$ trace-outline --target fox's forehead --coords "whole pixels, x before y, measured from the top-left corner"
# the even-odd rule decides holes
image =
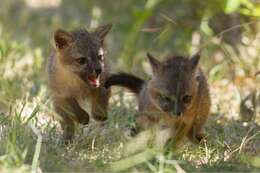
[[[163,62],[163,66],[164,70],[175,71],[188,70],[188,69],[190,66],[189,59],[184,57],[178,56],[174,57],[172,57]]]
[[[192,71],[190,66],[189,59],[182,57],[173,57],[163,62],[163,71],[159,77],[157,79],[160,84],[161,82],[162,87],[168,94],[173,95],[177,95],[188,90],[189,90],[190,80],[191,82],[192,76]]]
[[[182,57],[172,57],[163,62],[163,66],[162,68],[163,74],[162,72],[163,78],[164,78],[170,82],[174,82],[173,83],[185,81],[185,80],[190,78],[192,74],[192,70],[190,62],[188,58]]]
[[[177,97],[183,95],[185,93],[189,92],[190,90],[189,85],[186,85],[185,82],[184,82],[180,80],[167,80],[169,81],[162,84],[162,82],[160,85],[156,85],[155,90],[158,93],[164,95]]]
[[[85,29],[77,29],[79,30],[75,30],[71,32],[73,39],[77,41],[84,42],[84,41],[88,41],[93,40],[91,41],[97,40],[93,34],[89,32]]]
[[[81,54],[83,56],[91,56],[104,55],[104,51],[103,47],[98,40],[98,39],[88,33],[77,33],[75,36],[75,44],[72,49],[72,50],[74,53]]]
[[[100,42],[99,42],[97,37],[96,37],[91,33],[90,33],[85,29],[81,29],[77,30],[76,30],[72,32],[71,33],[73,38],[77,45],[78,46],[87,48],[86,47],[92,48],[96,47],[100,47]]]
[[[101,46],[98,41],[98,40],[93,37],[83,37],[81,38],[76,40],[76,46],[82,49],[95,49],[97,52]]]
[[[94,58],[100,55],[102,55],[102,57],[105,53],[105,51],[103,47],[96,45],[91,45],[79,43],[78,44],[76,43],[75,45],[70,48],[69,53],[71,56],[76,58],[83,57],[90,57]]]

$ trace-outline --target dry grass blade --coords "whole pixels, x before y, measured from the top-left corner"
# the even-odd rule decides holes
[[[32,130],[35,134],[37,137],[37,142],[35,148],[35,152],[33,157],[32,166],[32,173],[39,173],[39,159],[41,150],[42,140],[42,136],[40,132],[34,125],[30,124],[30,126]]]

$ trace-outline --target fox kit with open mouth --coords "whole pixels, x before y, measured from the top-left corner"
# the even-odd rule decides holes
[[[130,74],[122,73],[111,75],[107,80],[104,86],[108,88],[111,86],[116,85],[125,87],[137,94],[139,111],[136,120],[138,128],[144,130],[159,124],[162,129],[169,128],[171,135],[175,140],[175,142],[181,141],[185,135],[186,136],[193,141],[197,141],[200,142],[204,136],[202,132],[204,124],[206,123],[209,113],[211,102],[207,81],[199,66],[198,66],[200,58],[198,54],[194,55],[190,59],[182,57],[171,57],[163,62],[157,60],[149,53],[147,54],[153,73],[151,80],[146,81]]]
[[[55,112],[60,116],[60,120],[63,131],[64,140],[71,140],[74,134],[75,126],[75,122],[86,124],[89,122],[89,114],[90,112],[94,119],[104,121],[107,117],[107,109],[110,92],[109,90],[103,87],[104,82],[108,74],[108,70],[105,57],[104,44],[104,40],[112,25],[108,24],[109,25],[102,26],[91,32],[89,32],[85,29],[81,29],[70,32],[59,30],[55,31],[53,38],[54,42],[54,50],[48,60],[47,65],[48,84],[50,89]],[[85,111],[82,107],[82,101],[87,101],[91,109],[91,112]]]

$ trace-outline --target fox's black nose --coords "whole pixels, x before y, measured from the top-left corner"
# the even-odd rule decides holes
[[[101,66],[99,66],[95,68],[95,72],[98,76],[102,71],[102,70]]]
[[[178,116],[180,116],[182,114],[182,110],[178,108],[176,108],[172,110],[173,115]]]

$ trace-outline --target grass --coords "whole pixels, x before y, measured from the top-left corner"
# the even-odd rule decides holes
[[[37,112],[33,111],[28,117],[20,110],[10,110],[9,114],[1,113],[0,170],[3,172],[17,171],[18,172],[27,172],[33,170],[41,170],[44,172],[60,172],[64,171],[75,172],[91,172],[96,171],[107,172],[109,167],[113,170],[123,170],[130,167],[129,172],[173,172],[179,170],[202,172],[220,171],[231,172],[248,172],[259,171],[259,142],[260,135],[259,126],[254,123],[249,123],[246,127],[241,122],[234,120],[227,120],[220,122],[224,117],[220,115],[211,116],[206,129],[209,139],[207,144],[199,146],[187,143],[176,153],[169,153],[165,154],[159,153],[154,153],[149,156],[149,153],[141,153],[122,160],[118,161],[122,156],[124,141],[122,131],[124,127],[128,126],[127,121],[131,114],[126,115],[125,109],[117,107],[111,110],[109,121],[103,126],[93,123],[87,127],[87,132],[82,132],[82,127],[79,127],[74,143],[68,146],[63,146],[57,139],[60,135],[60,129],[51,121],[41,124],[40,119],[46,112],[41,109],[37,109]],[[108,163],[112,163],[112,167],[107,165]],[[29,107],[25,106],[24,111]],[[19,107],[17,104],[13,107]]]
[[[252,75],[260,66],[259,56],[260,52],[259,43],[259,32],[251,36],[243,35],[243,44],[238,50],[239,54],[231,47],[220,42],[218,38],[212,37],[206,38],[213,41],[208,43],[207,49],[203,51],[204,57],[212,57],[212,59],[203,59],[203,66],[209,79],[211,92],[212,104],[211,116],[206,126],[206,132],[208,136],[208,142],[201,145],[197,145],[184,141],[183,146],[176,152],[163,153],[150,149],[132,156],[123,157],[123,151],[128,141],[124,137],[126,128],[132,126],[136,107],[136,102],[133,96],[120,91],[113,91],[108,121],[104,125],[94,122],[84,127],[78,125],[75,139],[72,144],[65,146],[60,143],[61,131],[59,123],[54,118],[54,112],[49,97],[44,70],[44,63],[48,54],[49,40],[50,34],[63,19],[58,15],[49,20],[48,16],[53,13],[46,14],[42,11],[36,15],[33,10],[29,12],[25,10],[17,25],[23,26],[31,20],[29,31],[15,30],[12,22],[7,25],[3,23],[18,16],[8,16],[5,20],[1,20],[0,29],[0,84],[0,172],[6,173],[13,172],[21,173],[26,172],[111,172],[119,171],[124,172],[248,172],[260,172],[260,116],[259,107],[249,122],[245,122],[239,113],[239,105],[244,96],[259,88],[259,80]],[[79,21],[69,20],[73,22],[62,25],[73,27],[77,26],[83,22],[84,18],[82,14]],[[126,44],[124,50],[132,53],[134,49],[134,42],[129,35],[127,41],[133,45],[129,49]],[[149,71],[147,64],[140,62],[145,71]],[[38,14],[45,16],[42,21],[34,20],[39,18]],[[132,28],[134,37],[137,37],[136,28]],[[143,18],[136,23],[144,23]],[[140,57],[143,57],[144,52],[140,52]],[[24,31],[26,36],[19,34]],[[13,29],[8,33],[8,27]],[[164,50],[159,54],[165,54]],[[143,13],[144,19],[147,15]]]

